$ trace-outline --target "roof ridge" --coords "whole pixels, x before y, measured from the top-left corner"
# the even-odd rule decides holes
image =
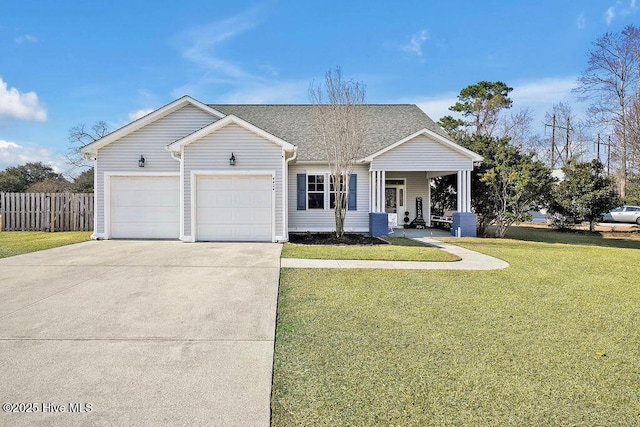
[[[271,103],[267,104],[261,104],[249,103],[245,104],[241,103],[209,103],[205,105],[212,106],[313,106],[317,104],[303,104],[299,103],[289,104],[275,104]],[[366,103],[364,104],[358,104],[356,105],[369,106],[417,106],[417,104],[407,103]],[[319,104],[322,105],[329,105],[327,104]]]

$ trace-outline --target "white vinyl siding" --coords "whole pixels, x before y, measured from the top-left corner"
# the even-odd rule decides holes
[[[329,192],[328,177],[329,171],[327,165],[301,165],[291,164],[289,168],[288,189],[288,205],[289,222],[288,227],[290,232],[321,231],[329,232],[335,230],[335,221],[334,210],[329,208]],[[369,228],[369,178],[368,165],[357,165],[352,173],[357,174],[357,210],[350,210],[346,211],[345,231],[352,232],[367,232]],[[327,209],[317,209],[297,210],[297,177],[299,173],[310,175],[325,175],[325,205]]]
[[[192,105],[188,105],[171,113],[120,139],[98,150],[97,160],[95,197],[97,201],[96,220],[96,233],[101,234],[105,232],[104,222],[105,218],[104,211],[105,202],[104,197],[104,182],[105,172],[143,172],[147,173],[160,172],[180,172],[179,162],[173,159],[165,147],[169,144],[217,120],[217,118]],[[137,162],[142,154],[145,158],[145,168],[139,168]]]
[[[373,159],[371,166],[371,170],[402,171],[446,171],[469,170],[473,170],[473,162],[469,157],[457,151],[431,139],[423,135],[420,135],[413,139],[404,143]]]
[[[284,160],[281,147],[266,139],[236,124],[230,124],[186,146],[183,153],[184,171],[184,236],[190,236],[192,220],[191,215],[191,171],[207,171],[219,173],[245,171],[263,171],[275,174],[275,231],[276,237],[284,236],[283,199],[283,177],[282,173]],[[229,165],[229,159],[233,152],[236,159],[234,167]]]

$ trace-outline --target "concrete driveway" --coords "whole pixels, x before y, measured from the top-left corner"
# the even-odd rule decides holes
[[[177,425],[268,426],[270,419],[270,396],[275,322],[281,246],[276,244],[187,243],[156,241],[93,241],[0,260],[0,403],[4,404],[0,419],[0,425]]]

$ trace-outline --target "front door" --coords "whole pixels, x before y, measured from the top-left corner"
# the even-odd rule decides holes
[[[405,209],[405,197],[406,189],[404,180],[387,180],[385,187],[385,213],[396,213],[400,216],[404,215]]]

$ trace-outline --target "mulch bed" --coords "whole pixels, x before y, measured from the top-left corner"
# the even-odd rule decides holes
[[[370,236],[365,234],[353,233],[345,234],[339,239],[332,233],[304,233],[298,234],[290,233],[289,238],[290,243],[313,245],[381,245],[389,243],[379,238]]]

